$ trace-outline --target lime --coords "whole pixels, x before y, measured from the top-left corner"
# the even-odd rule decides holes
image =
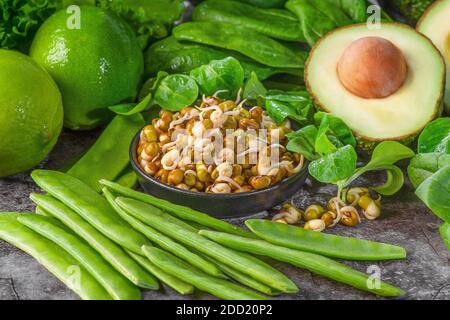
[[[48,73],[29,57],[18,52],[0,49],[0,177],[12,175],[28,169],[40,163],[52,149],[56,142],[61,131],[63,120],[63,111],[61,95],[57,86]]]
[[[64,113],[64,126],[74,130],[84,130],[94,128],[108,121],[113,116],[108,107],[127,100],[133,99],[136,95],[143,71],[143,55],[139,47],[135,36],[129,26],[118,16],[93,6],[81,6],[79,12],[62,10],[55,13],[40,27],[31,46],[30,55],[49,72],[60,88],[63,97]]]

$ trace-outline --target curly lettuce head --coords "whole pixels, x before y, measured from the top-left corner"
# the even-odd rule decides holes
[[[0,0],[0,48],[14,49],[26,51],[36,31],[45,19],[55,12],[56,8],[55,1],[49,0]]]

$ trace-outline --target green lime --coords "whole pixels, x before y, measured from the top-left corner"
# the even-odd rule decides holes
[[[0,49],[0,177],[12,175],[28,169],[38,164],[44,159],[54,146],[62,129],[63,117],[62,99],[58,87],[48,73],[29,57],[18,52]]]
[[[30,50],[30,55],[49,72],[60,88],[63,97],[64,113],[64,126],[74,130],[84,130],[93,128],[107,122],[112,116],[112,112],[107,107],[135,98],[143,70],[143,54],[139,47],[135,36],[130,28],[122,19],[115,15],[93,6],[81,6],[79,12],[62,10],[55,13],[39,28]]]

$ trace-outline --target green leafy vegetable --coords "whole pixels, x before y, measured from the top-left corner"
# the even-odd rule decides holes
[[[55,1],[49,0],[0,0],[0,48],[13,49],[17,49],[26,53],[35,33],[44,20],[56,11],[56,6]]]
[[[418,141],[418,153],[429,153],[433,152],[450,154],[450,118],[448,117],[446,118],[440,118],[434,121],[427,125],[427,126],[420,135]]]
[[[269,91],[265,97],[265,107],[269,116],[280,126],[287,117],[300,123],[308,122],[308,119],[312,117],[312,113],[314,109],[311,97],[306,91],[290,92],[285,92],[277,90],[275,91]]]
[[[312,161],[309,166],[309,173],[317,180],[324,183],[329,183],[336,184],[341,181],[346,179],[352,175],[356,168],[357,160],[357,155],[355,149],[351,146],[345,146],[338,149],[334,152],[326,155],[320,159]]]
[[[412,159],[408,167],[408,175],[409,179],[414,187],[417,188],[420,184],[442,168],[450,165],[450,155],[444,155],[436,153],[425,153],[423,154],[418,154],[414,157]]]
[[[314,125],[309,125],[297,131],[288,134],[287,136],[289,140],[287,147],[286,145],[287,150],[298,153],[302,154],[306,159],[311,161],[319,158],[320,156],[315,149],[315,143],[318,131]]]
[[[327,132],[335,136],[342,144],[346,145],[350,145],[354,147],[356,146],[356,140],[352,132],[348,126],[339,118],[327,113],[322,112],[318,112],[313,116],[316,122],[320,123],[319,132],[321,127],[325,127]]]
[[[236,97],[238,91],[244,83],[244,71],[239,61],[232,57],[228,57],[222,60],[214,60],[207,64],[190,71],[190,75],[197,83],[200,89],[200,93],[208,96],[212,95],[219,90],[227,90],[220,95],[230,99]]]
[[[444,223],[439,227],[441,237],[443,240],[448,249],[450,250],[450,224],[448,223]]]
[[[283,6],[286,1],[287,0],[240,0],[240,1],[248,3],[258,7],[265,8],[278,8]]]
[[[179,20],[184,11],[184,7],[183,0],[135,0],[131,1],[125,0],[97,0],[97,6],[102,8],[111,10],[126,20],[135,31],[142,48],[145,48],[151,40],[163,38],[169,35],[171,28],[175,21]]]
[[[416,191],[416,195],[440,218],[447,223],[450,223],[450,166],[446,166],[435,173],[427,179],[418,187]]]
[[[266,95],[267,91],[263,84],[262,84],[258,78],[257,74],[254,72],[252,72],[244,87],[243,94],[243,98],[246,99],[255,100]]]
[[[195,102],[199,93],[199,89],[195,80],[188,76],[184,75],[169,75],[162,80],[155,93],[154,99],[157,104],[166,109],[172,111],[178,111],[187,106],[189,106]]]

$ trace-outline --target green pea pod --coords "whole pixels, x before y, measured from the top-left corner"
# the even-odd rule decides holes
[[[137,175],[131,166],[132,165],[128,165],[121,173],[116,179],[115,182],[125,187],[133,188],[136,187],[137,183],[138,183],[138,179]]]
[[[210,21],[218,23],[229,23],[235,25],[243,25],[247,28],[266,35],[273,38],[289,41],[305,41],[298,19],[292,13],[284,9],[266,9],[256,8],[251,5],[231,0],[209,0],[203,2],[194,8],[192,19],[195,21]]]
[[[282,261],[317,274],[368,292],[381,296],[393,297],[405,294],[402,290],[384,282],[380,281],[379,286],[371,283],[368,275],[328,258],[315,254],[304,252],[283,247],[272,244],[263,240],[250,239],[224,233],[204,230],[200,230],[200,234],[218,243],[230,248],[254,254],[267,256],[277,260]]]
[[[179,277],[201,290],[209,293],[222,299],[231,300],[264,300],[264,297],[225,280],[213,277],[193,267],[172,255],[156,248],[144,246],[143,251],[150,261],[170,274],[176,277]]]
[[[54,224],[51,219],[35,215],[25,215],[18,217],[18,221],[31,229],[37,233],[54,242],[60,246],[74,257],[84,267],[88,270],[91,274],[108,292],[115,300],[139,300],[141,296],[139,289],[130,282],[118,272],[108,263],[93,249],[78,237]]]
[[[208,260],[214,263],[228,276],[232,279],[248,287],[260,292],[271,296],[275,296],[281,294],[282,292],[269,287],[256,280],[251,277],[236,270],[207,256],[205,256]]]
[[[115,200],[120,206],[130,214],[161,232],[185,245],[211,257],[271,287],[284,292],[297,292],[298,288],[292,281],[283,274],[261,260],[233,251],[222,246],[201,236],[195,231],[191,230],[192,227],[187,228],[182,226],[184,222],[156,208],[142,202],[132,199],[119,197]]]
[[[145,269],[156,277],[161,281],[179,293],[183,295],[192,294],[195,290],[194,286],[171,275],[151,262],[146,258],[136,254],[128,251],[128,254]]]
[[[196,43],[179,42],[172,36],[154,43],[145,53],[145,72],[147,76],[153,76],[157,74],[160,69],[172,74],[177,73],[188,74],[192,70],[208,63],[213,60],[220,60],[230,56],[236,58],[241,64],[244,70],[245,78],[249,78],[252,72],[255,72],[261,81],[277,74],[291,74],[295,76],[303,77],[303,69],[297,68],[277,68],[264,65],[236,52],[209,46]]]
[[[196,254],[191,252],[183,246],[143,223],[127,213],[115,202],[115,199],[111,192],[105,187],[102,192],[110,204],[120,216],[130,224],[134,228],[143,234],[153,242],[165,250],[188,262],[194,266],[211,275],[220,277],[224,275],[212,264]]]
[[[151,289],[158,289],[158,284],[155,278],[143,269],[132,259],[116,244],[98,231],[73,211],[61,202],[51,196],[31,193],[30,199],[43,208],[46,212],[50,213],[68,227],[76,234],[83,239],[118,271],[133,283],[140,287]]]
[[[152,205],[161,209],[167,211],[181,219],[194,222],[213,229],[247,237],[256,237],[255,235],[229,223],[212,217],[204,213],[180,205],[174,204],[168,201],[124,187],[116,183],[105,180],[101,180],[100,183],[117,193],[123,196],[144,202],[145,203]]]
[[[304,68],[305,63],[307,56],[306,52],[294,46],[289,46],[257,32],[252,31],[243,27],[230,24],[209,22],[201,21],[203,22],[188,22],[180,25],[174,28],[173,34],[177,40],[195,42],[235,51],[245,55],[260,63],[273,67],[288,68]]]
[[[36,206],[35,211],[35,213],[42,216],[51,217],[51,214],[50,214],[43,209],[42,207],[38,206]]]
[[[326,256],[348,260],[361,260],[368,261],[379,260],[402,259],[406,258],[406,252],[404,248],[388,244],[354,238],[344,237],[305,230],[299,227],[282,224],[266,220],[256,219],[252,219],[245,222],[246,226],[257,235],[268,242],[293,249],[314,253]]]
[[[124,116],[118,115],[113,119],[93,145],[84,156],[69,169],[67,173],[79,179],[87,184],[98,192],[102,191],[98,181],[101,179],[107,179],[112,180],[116,179],[129,163],[129,148],[131,141],[135,135],[145,124],[143,117],[139,114],[135,114],[131,116]]]
[[[88,300],[108,300],[112,299],[99,282],[93,278],[87,270],[82,266],[68,253],[51,241],[41,236],[17,221],[17,218],[23,214],[17,213],[0,213],[0,239],[5,241],[29,254],[67,286],[83,299]]]
[[[78,179],[69,175],[60,172],[43,170],[34,170],[31,175],[33,179],[40,187],[76,212],[84,219],[109,238],[124,247],[136,253],[141,252],[140,248],[144,245],[149,244],[148,240],[140,233],[135,230],[115,212],[104,198],[87,185]]]

